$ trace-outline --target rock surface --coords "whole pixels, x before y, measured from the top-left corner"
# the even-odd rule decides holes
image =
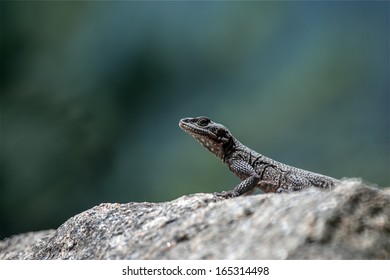
[[[291,194],[269,194],[246,196],[225,200],[210,194],[197,194],[184,196],[170,202],[152,203],[102,204],[72,217],[57,229],[19,235],[0,241],[0,259],[390,259],[390,189],[381,190],[364,185],[358,180],[344,180],[338,187],[331,191],[323,191],[312,189]]]

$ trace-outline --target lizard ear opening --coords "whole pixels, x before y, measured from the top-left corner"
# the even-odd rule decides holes
[[[224,144],[223,142],[222,148],[225,154],[225,155],[230,151],[232,150],[234,146],[234,142],[233,138],[230,134],[230,132],[228,137],[224,139]]]
[[[227,139],[231,138],[231,135],[228,130],[221,128],[219,128],[216,133],[217,137],[221,139]]]

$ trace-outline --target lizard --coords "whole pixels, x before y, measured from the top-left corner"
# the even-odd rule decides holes
[[[235,197],[252,193],[256,187],[265,193],[289,193],[313,187],[317,187],[323,189],[332,189],[340,181],[331,177],[308,171],[284,164],[263,155],[249,148],[238,141],[224,125],[212,121],[207,117],[201,116],[193,118],[184,118],[180,120],[179,127],[187,133],[192,136],[208,150],[223,161],[229,168],[241,181],[233,190],[220,192],[214,194],[227,198]]]

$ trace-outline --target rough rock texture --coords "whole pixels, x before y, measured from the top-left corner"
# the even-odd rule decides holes
[[[170,202],[156,203],[102,204],[71,218],[56,230],[22,234],[0,241],[0,259],[390,259],[390,189],[381,190],[366,186],[357,180],[345,180],[333,191],[322,191],[314,189],[290,194],[267,194],[241,197],[225,200],[210,194],[197,194],[184,196]]]

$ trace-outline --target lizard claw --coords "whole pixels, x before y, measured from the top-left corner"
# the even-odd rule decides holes
[[[225,198],[231,198],[239,196],[239,194],[237,192],[233,191],[225,191],[221,192],[215,192],[214,195],[219,196]]]
[[[275,193],[279,193],[278,194],[286,192],[286,190],[282,188],[277,188],[279,189],[276,189]]]

